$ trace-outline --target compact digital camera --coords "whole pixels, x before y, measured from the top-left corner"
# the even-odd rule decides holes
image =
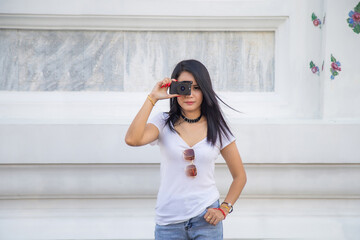
[[[187,95],[191,95],[191,89],[192,81],[185,81],[179,82],[173,81],[170,86],[170,90],[169,93],[172,94]]]

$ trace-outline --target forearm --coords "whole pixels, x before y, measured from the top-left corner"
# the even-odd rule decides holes
[[[153,108],[153,103],[155,104],[157,101],[157,99],[150,95],[149,95],[152,102],[147,98],[139,111],[132,122],[127,132],[125,139],[126,143],[130,145],[138,145],[142,139],[144,135],[146,125],[149,117]]]
[[[178,96],[175,94],[168,94],[167,89],[170,85],[172,81],[170,78],[165,78],[161,81],[157,82],[150,94],[148,96],[140,110],[132,122],[127,132],[125,139],[126,143],[131,146],[135,146],[144,145],[156,139],[158,134],[158,130],[154,131],[149,127],[147,127],[147,122],[151,112],[155,104],[159,100],[163,99],[167,99]]]
[[[245,172],[244,174],[233,179],[233,181],[226,196],[224,200],[224,202],[231,203],[233,206],[239,197],[246,183],[246,177]],[[224,209],[225,209],[228,211],[225,207]]]

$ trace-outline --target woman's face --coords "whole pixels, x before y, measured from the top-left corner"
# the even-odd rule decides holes
[[[180,97],[177,97],[177,100],[184,112],[195,112],[201,110],[201,104],[203,100],[203,95],[201,90],[192,74],[188,72],[184,71],[180,75],[177,80],[180,82],[185,81],[192,81],[191,90],[191,95],[180,95]]]

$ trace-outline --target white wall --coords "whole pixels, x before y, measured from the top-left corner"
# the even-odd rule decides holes
[[[220,93],[226,102],[246,113],[241,115],[225,110],[237,139],[237,143],[248,174],[248,182],[242,195],[235,206],[235,211],[224,223],[225,239],[294,238],[317,239],[358,239],[360,235],[360,198],[359,173],[360,113],[358,65],[356,52],[360,52],[360,38],[346,24],[347,13],[359,2],[354,0],[340,1],[331,0],[317,1],[288,0],[252,1],[18,1],[3,0],[0,4],[0,28],[22,28],[20,27],[74,29],[107,27],[118,29],[150,16],[150,25],[154,27],[161,17],[181,25],[181,21],[171,18],[188,19],[183,28],[191,26],[206,28],[206,20],[202,26],[195,25],[203,17],[228,17],[224,23],[235,21],[234,29],[265,29],[266,23],[280,18],[280,22],[269,26],[276,29],[275,92],[270,94],[236,94]],[[157,147],[129,148],[123,141],[127,126],[146,97],[146,93],[139,92],[134,94],[101,92],[0,92],[0,239],[153,239],[155,197],[159,180],[159,153]],[[219,190],[224,195],[231,179],[223,160],[219,159],[216,169]],[[330,80],[330,53],[342,63],[342,70],[335,80]],[[315,28],[311,22],[311,12],[327,16],[322,30]],[[323,72],[318,76],[311,73],[308,65],[311,60],[321,63],[325,59]],[[127,17],[125,23],[117,24],[118,17],[136,15],[134,19]],[[157,104],[156,111],[166,111],[167,103]],[[85,14],[90,23],[80,24]],[[130,97],[138,99],[130,104],[126,99]],[[53,20],[54,14],[66,14]],[[168,24],[161,22],[161,26],[168,30]]]

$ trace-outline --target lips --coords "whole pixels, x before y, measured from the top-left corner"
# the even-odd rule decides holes
[[[194,102],[184,102],[189,105],[195,104],[194,103]]]

